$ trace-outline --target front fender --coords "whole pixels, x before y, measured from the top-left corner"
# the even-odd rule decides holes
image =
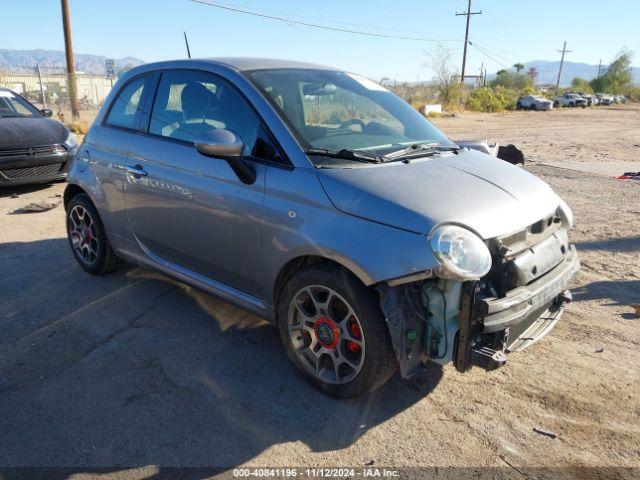
[[[271,299],[280,270],[290,261],[298,257],[317,256],[335,261],[354,273],[365,285],[372,285],[387,280],[423,272],[437,266],[438,262],[431,252],[426,236],[350,215],[337,210],[329,200],[321,186],[313,169],[296,168],[292,171],[273,169],[268,174],[268,183],[264,206],[262,236],[263,250],[273,252],[262,260],[263,298]]]

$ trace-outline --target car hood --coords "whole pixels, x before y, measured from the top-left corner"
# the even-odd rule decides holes
[[[45,117],[24,117],[22,118],[0,118],[0,149],[15,149],[36,146],[48,145],[56,143],[62,143],[66,140],[67,134],[67,128],[58,121]]]
[[[422,234],[428,234],[434,226],[444,223],[453,223],[466,226],[485,239],[514,232],[530,225],[558,209],[560,199],[546,183],[519,167],[477,151],[464,149],[457,155],[442,155],[413,160],[409,163],[398,162],[350,168],[318,168],[319,179],[334,206],[344,213]]]

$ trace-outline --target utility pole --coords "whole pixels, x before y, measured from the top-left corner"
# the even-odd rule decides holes
[[[599,60],[598,71],[597,78],[599,78],[601,74],[602,61],[601,59]]]
[[[73,50],[70,26],[70,20],[68,0],[61,0],[62,15],[66,57],[68,83],[68,87],[72,117],[74,121],[79,119],[79,107],[77,97],[77,87],[75,73]]]
[[[189,59],[191,59],[190,47],[189,46],[188,39],[186,33],[186,31],[184,31],[184,37],[187,53]]]
[[[556,90],[558,90],[561,77],[562,71],[565,55],[567,53],[571,53],[571,51],[570,50],[566,50],[566,43],[568,42],[564,41],[563,49],[557,51],[562,53],[561,60],[559,68],[556,86]]]
[[[465,74],[466,62],[467,51],[469,31],[470,19],[471,15],[482,14],[483,11],[471,12],[471,1],[473,0],[468,0],[468,5],[467,12],[461,12],[454,14],[457,16],[466,16],[466,26],[464,46],[463,52],[463,56],[461,76],[461,83],[464,83]]]
[[[40,89],[42,104],[43,105],[43,109],[47,109],[45,94],[43,85],[42,80],[41,72],[39,63],[38,65],[37,63],[36,70],[37,72]]]

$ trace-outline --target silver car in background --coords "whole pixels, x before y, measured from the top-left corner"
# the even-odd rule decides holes
[[[505,364],[507,355],[539,340],[556,324],[570,295],[566,288],[580,264],[567,235],[573,221],[570,208],[546,184],[523,169],[476,151],[459,147],[401,99],[374,82],[356,74],[317,65],[275,60],[231,59],[168,61],[136,67],[121,76],[92,126],[70,168],[64,199],[69,245],[79,264],[90,274],[104,274],[116,269],[121,258],[136,262],[243,307],[276,325],[289,358],[313,384],[333,396],[354,397],[379,387],[398,369],[405,379],[418,373],[426,362],[453,363],[461,373],[475,365],[491,371]]]
[[[543,97],[539,96],[530,95],[518,98],[516,102],[516,109],[521,110],[521,109],[532,110],[545,111],[553,109],[553,102]]]

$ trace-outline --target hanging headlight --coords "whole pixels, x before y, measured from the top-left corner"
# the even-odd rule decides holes
[[[491,254],[482,239],[469,230],[455,225],[443,225],[433,230],[430,235],[430,244],[433,254],[441,264],[439,274],[444,277],[467,280],[480,278],[489,272],[492,263]]]

